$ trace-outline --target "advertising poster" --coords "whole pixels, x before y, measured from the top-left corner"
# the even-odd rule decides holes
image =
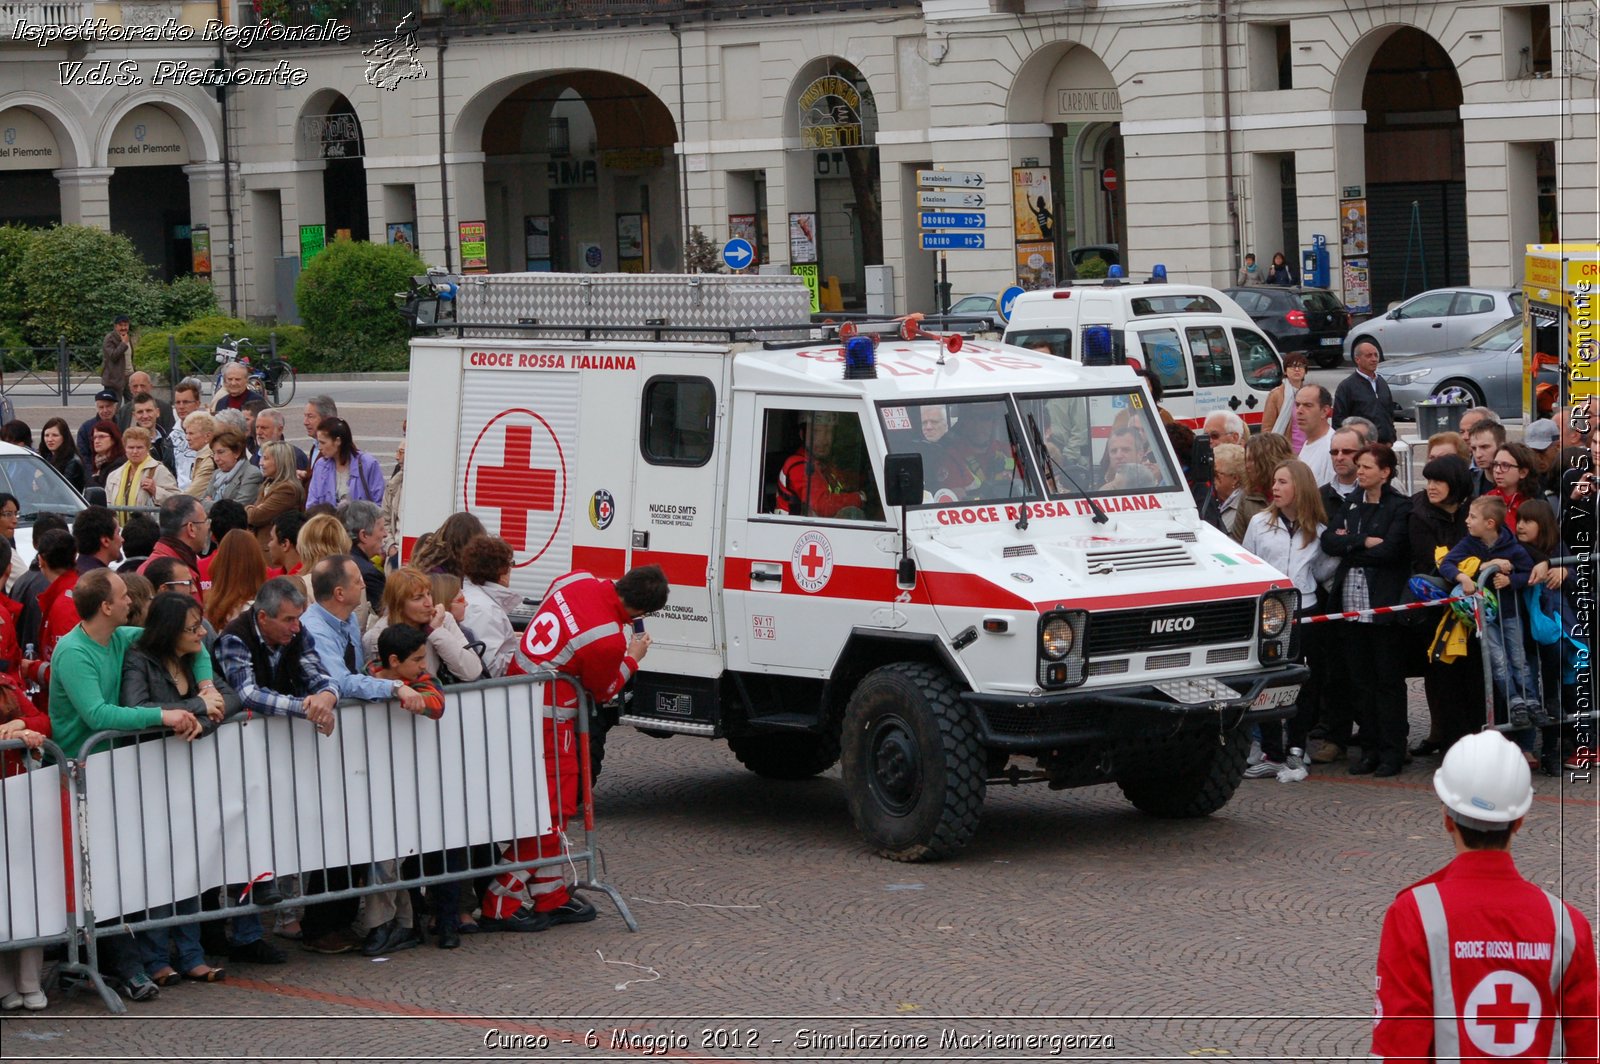
[[[1019,246],[1026,242],[1054,242],[1055,236],[1050,205],[1053,201],[1049,168],[1013,168],[1013,204],[1015,239]]]
[[[1363,199],[1349,199],[1340,201],[1340,217],[1341,249],[1344,257],[1366,257],[1368,252],[1367,201]]]
[[[791,273],[803,278],[809,290],[810,298],[811,314],[820,313],[820,279],[819,268],[815,263],[810,264],[791,264]]]
[[[486,222],[482,221],[460,222],[458,229],[459,247],[463,273],[488,273],[486,237]]]
[[[1344,300],[1351,313],[1371,313],[1371,304],[1369,260],[1364,258],[1344,258],[1342,267]]]
[[[729,215],[729,239],[745,239],[757,253],[746,268],[735,272],[742,273],[755,273],[760,262],[757,215],[753,214]]]
[[[198,276],[209,277],[212,272],[212,256],[208,225],[196,225],[191,228],[190,237],[191,243],[193,273]]]
[[[400,245],[411,251],[416,251],[416,233],[414,221],[404,223],[388,223],[386,227],[388,243],[392,245]]]
[[[790,213],[789,218],[790,259],[793,264],[818,263],[817,242],[817,216],[814,212]]]
[[[325,246],[325,227],[321,225],[300,225],[299,230],[300,255],[302,270]]]
[[[616,227],[618,267],[622,273],[648,273],[644,235],[643,215],[639,213],[618,213],[616,217]]]
[[[1022,244],[1016,245],[1016,280],[1018,285],[1027,291],[1056,287],[1055,252],[1054,245],[1046,243]]]
[[[524,218],[524,228],[526,269],[531,272],[550,272],[552,268],[550,243],[551,215],[535,216],[531,215]]]

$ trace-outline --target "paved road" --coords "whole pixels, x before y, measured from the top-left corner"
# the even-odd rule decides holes
[[[642,927],[632,935],[604,904],[598,922],[532,935],[470,936],[455,953],[427,947],[380,961],[295,954],[286,968],[236,966],[225,986],[181,985],[113,1020],[87,995],[60,1000],[42,1015],[4,1021],[7,1055],[213,1059],[238,1054],[315,1059],[636,1060],[658,1045],[689,1059],[1047,1059],[1050,1048],[939,1050],[942,1033],[1111,1036],[1115,1048],[1064,1047],[1054,1060],[1176,1059],[1221,1056],[1300,1061],[1364,1056],[1368,1046],[1373,968],[1381,914],[1396,891],[1446,861],[1448,850],[1424,761],[1390,782],[1319,767],[1305,784],[1246,781],[1229,807],[1203,822],[1162,822],[1138,814],[1111,787],[1056,793],[1037,787],[993,790],[976,840],[959,859],[929,866],[888,863],[867,853],[851,826],[836,771],[803,783],[772,784],[743,771],[722,743],[614,732],[597,801],[609,880],[627,897]],[[1597,885],[1595,785],[1538,777],[1536,807],[1514,850],[1524,872],[1595,914]],[[929,1050],[820,1047],[879,1033],[932,1039]],[[519,1049],[496,1039],[549,1037],[548,1048]],[[645,1039],[611,1048],[615,1029]],[[602,1048],[582,1046],[592,1028]],[[1412,728],[1422,727],[1415,690]]]

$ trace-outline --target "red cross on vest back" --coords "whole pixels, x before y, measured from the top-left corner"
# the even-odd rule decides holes
[[[801,557],[801,566],[805,571],[808,578],[815,577],[823,565],[825,560],[815,542],[808,545],[806,553]]]
[[[500,510],[500,534],[517,552],[527,548],[528,512],[552,512],[555,508],[556,470],[531,468],[532,427],[525,425],[507,425],[502,463],[498,466],[480,466],[474,503],[480,507]]]
[[[1512,986],[1502,983],[1495,987],[1496,993],[1494,1002],[1480,1006],[1476,1018],[1478,1023],[1493,1027],[1493,1039],[1496,1044],[1516,1042],[1516,1028],[1528,1020],[1530,1009],[1528,1005],[1511,1001]]]

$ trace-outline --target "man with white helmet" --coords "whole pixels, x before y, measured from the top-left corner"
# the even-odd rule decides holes
[[[1399,894],[1386,913],[1379,949],[1372,1057],[1383,1060],[1490,1059],[1593,1061],[1597,1059],[1596,960],[1590,925],[1580,911],[1520,876],[1508,851],[1534,799],[1528,766],[1519,748],[1497,732],[1487,731],[1465,737],[1452,746],[1434,777],[1434,789],[1445,806],[1444,826],[1458,854],[1449,865]]]

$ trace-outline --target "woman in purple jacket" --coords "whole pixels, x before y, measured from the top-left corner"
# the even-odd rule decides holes
[[[337,506],[349,500],[361,499],[382,505],[385,479],[379,462],[374,456],[356,449],[348,422],[336,417],[328,417],[318,424],[316,435],[318,453],[313,463],[306,501],[307,508],[324,503]]]

